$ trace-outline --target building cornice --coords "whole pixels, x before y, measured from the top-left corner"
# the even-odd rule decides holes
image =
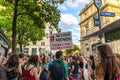
[[[80,15],[85,12],[88,8],[92,6],[92,4],[94,4],[93,0],[90,2],[90,3],[85,6],[86,7],[81,10],[79,15]]]

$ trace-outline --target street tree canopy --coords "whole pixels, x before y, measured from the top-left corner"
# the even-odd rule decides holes
[[[58,5],[63,3],[66,0],[0,0],[0,5],[1,5],[6,8],[2,10],[1,9],[0,15],[2,15],[0,19],[0,26],[11,38],[12,36],[12,50],[14,54],[16,51],[16,39],[18,44],[22,46],[23,46],[27,45],[29,41],[33,42],[34,44],[37,40],[41,40],[45,35],[44,28],[45,30],[45,25],[46,23],[50,23],[52,25],[59,31],[60,31],[58,24],[60,20],[60,12],[57,7],[58,7]]]
[[[73,49],[67,49],[64,51],[67,55],[71,54],[70,55],[77,52],[80,52],[80,47],[79,46],[74,44],[73,47]]]

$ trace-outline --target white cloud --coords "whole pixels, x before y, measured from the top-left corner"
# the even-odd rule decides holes
[[[67,9],[64,5],[60,5],[59,8],[63,10],[67,10]]]
[[[85,7],[84,6],[90,2],[92,0],[66,0],[64,4],[59,6],[59,9],[65,12],[62,12],[61,17],[61,22],[60,20],[59,25],[62,30],[62,32],[71,31],[72,31],[72,35],[73,43],[76,44],[80,44],[79,39],[80,41],[80,26],[78,25],[80,20],[78,14],[79,14],[81,9]],[[67,11],[64,11],[65,10]]]
[[[80,32],[74,32],[71,34],[75,37],[73,38],[76,39],[76,36],[77,38],[80,37]]]
[[[64,27],[70,27],[74,25],[78,25],[79,22],[78,21],[76,17],[71,14],[61,14],[61,19],[60,24]]]
[[[67,0],[66,2],[68,6],[75,8],[76,7],[80,7],[82,3],[83,5],[84,3],[84,5],[88,3],[89,3],[90,0]]]
[[[76,17],[71,14],[61,14],[61,19],[60,23],[59,23],[61,28],[63,32],[70,31],[72,31],[73,43],[75,44],[79,44],[80,37],[80,33],[78,29],[79,29],[79,25],[78,24],[79,22]]]
[[[76,44],[80,44],[79,39],[80,41],[80,32],[74,32],[73,30],[72,35],[73,39],[72,37],[73,41],[73,43]]]

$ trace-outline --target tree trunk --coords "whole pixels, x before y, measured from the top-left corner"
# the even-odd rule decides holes
[[[22,45],[22,41],[23,39],[21,35],[18,35],[18,37],[19,43],[18,41],[19,44],[20,52],[21,54],[23,50]]]
[[[17,10],[18,4],[18,0],[15,0],[14,9],[13,21],[12,26],[12,53],[16,53],[16,28],[17,16]]]
[[[23,52],[22,43],[19,43],[20,51],[21,54]]]

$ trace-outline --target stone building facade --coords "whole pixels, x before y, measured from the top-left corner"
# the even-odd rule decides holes
[[[99,36],[99,28],[98,26],[94,26],[94,21],[93,17],[99,14],[96,13],[98,13],[96,8],[94,4],[94,1],[92,0],[89,4],[88,3],[82,11],[81,11],[79,15],[80,15],[80,26],[81,36],[80,40],[82,53],[84,53],[89,56],[90,54],[94,54],[95,53],[96,45],[100,44],[101,42]],[[111,34],[108,33],[112,33],[117,34],[115,33],[119,32],[118,37],[120,33],[120,31],[115,32],[117,31],[115,30],[119,30],[120,24],[120,22],[118,22],[120,18],[120,0],[102,0],[102,4],[101,11],[112,12],[116,13],[114,17],[105,16],[101,16],[101,25],[102,29],[100,30],[104,33],[104,37],[105,43],[108,43],[112,47],[114,52],[116,53],[120,52],[120,46],[116,44],[120,44],[120,38],[115,39],[113,38],[112,40],[108,40],[108,37],[114,37],[114,35],[110,36]]]

